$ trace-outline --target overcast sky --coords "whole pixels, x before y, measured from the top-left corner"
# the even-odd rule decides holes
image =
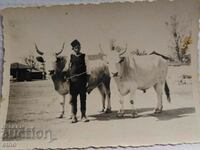
[[[67,55],[71,50],[70,42],[75,39],[80,40],[82,47],[82,51],[88,54],[95,54],[99,52],[99,44],[101,44],[102,48],[105,52],[109,50],[109,40],[114,38],[122,45],[128,44],[128,49],[133,50],[138,49],[145,50],[149,52],[154,50],[166,54],[170,54],[173,52],[169,49],[170,41],[170,30],[165,24],[165,22],[170,20],[170,16],[176,15],[181,24],[187,26],[189,31],[190,29],[193,34],[193,38],[197,37],[199,6],[195,0],[187,1],[189,0],[177,0],[174,2],[161,1],[151,3],[147,2],[127,3],[119,3],[95,5],[76,5],[51,7],[47,8],[43,7],[39,8],[23,8],[9,9],[4,12],[4,38],[6,42],[5,45],[6,50],[11,52],[10,54],[11,62],[20,62],[22,58],[32,53],[35,54],[34,49],[34,43],[37,43],[38,47],[45,52],[51,53],[60,50],[63,42],[67,43],[63,54]],[[191,49],[195,48],[194,45]]]

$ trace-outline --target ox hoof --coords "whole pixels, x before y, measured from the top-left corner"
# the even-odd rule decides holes
[[[107,108],[105,112],[106,113],[111,113],[112,112],[110,108]]]
[[[138,114],[135,110],[131,115],[132,118],[136,118],[140,116]]]
[[[62,114],[58,117],[59,119],[63,118],[64,115]]]
[[[154,110],[154,114],[158,114],[162,112],[162,108],[157,108]]]
[[[121,111],[121,110],[117,113],[117,117],[123,117],[125,115],[124,111]]]
[[[119,113],[118,112],[117,117],[123,117],[124,115],[124,113]]]

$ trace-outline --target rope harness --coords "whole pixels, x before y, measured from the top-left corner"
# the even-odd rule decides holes
[[[65,79],[68,80],[74,78],[74,77],[78,77],[82,75],[88,73],[86,71],[78,74],[76,74],[67,78]]]
[[[65,79],[68,80],[69,80],[75,77],[78,77],[88,72],[85,72],[87,71],[83,72],[78,74],[76,74]],[[96,84],[96,88],[97,87],[103,83],[101,82],[100,82]]]

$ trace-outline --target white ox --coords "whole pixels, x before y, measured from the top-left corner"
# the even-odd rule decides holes
[[[165,59],[164,59],[160,56],[154,55],[150,55],[140,56],[130,55],[126,56],[125,53],[127,49],[121,49],[118,47],[116,47],[112,42],[111,47],[111,54],[108,60],[109,65],[109,69],[116,83],[118,90],[120,94],[120,101],[121,107],[119,111],[118,115],[123,116],[124,114],[124,110],[123,106],[124,100],[123,96],[124,96],[130,93],[130,103],[132,106],[132,117],[136,117],[138,116],[136,111],[134,108],[134,99],[135,93],[137,89],[141,90],[145,92],[145,91],[153,86],[157,95],[157,104],[155,108],[154,113],[158,113],[162,112],[163,105],[162,104],[162,97],[163,91],[165,88],[165,93],[167,97],[168,102],[170,102],[170,94],[168,86],[166,80],[168,69],[168,65]]]

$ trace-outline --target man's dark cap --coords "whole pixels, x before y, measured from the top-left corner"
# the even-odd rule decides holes
[[[80,46],[80,42],[76,39],[75,40],[71,42],[71,46],[74,47],[76,46]]]

